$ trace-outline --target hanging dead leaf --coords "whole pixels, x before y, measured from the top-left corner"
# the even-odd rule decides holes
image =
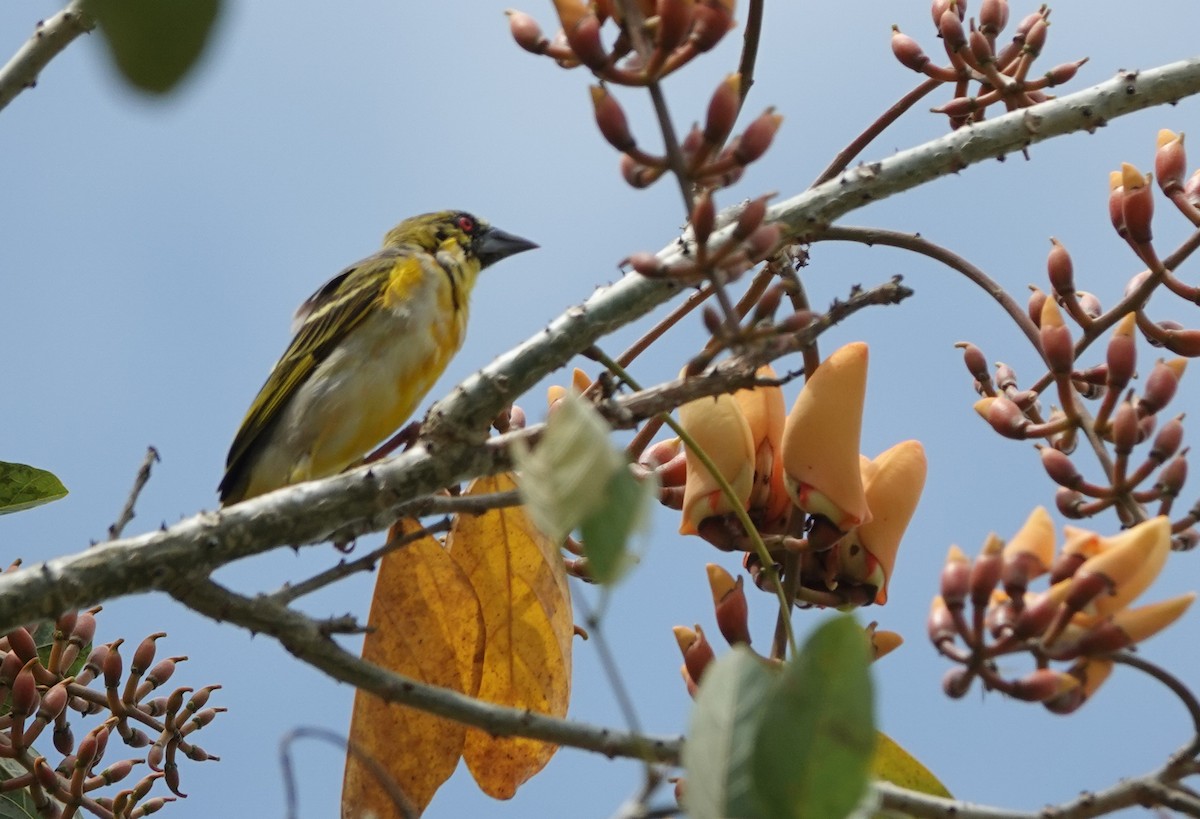
[[[458,564],[435,538],[427,535],[382,558],[368,622],[374,628],[364,640],[363,658],[402,675],[474,696],[479,688],[483,658],[483,623],[478,600]],[[453,773],[463,753],[466,726],[408,707],[388,703],[361,690],[356,694],[349,738],[385,768],[419,811],[423,811],[440,785]],[[342,819],[386,819],[403,816],[376,777],[358,760],[348,754],[342,797]],[[392,528],[391,538],[420,530],[418,521],[403,520]]]
[[[569,700],[573,617],[567,580],[558,546],[535,529],[522,508],[505,508],[475,516],[459,515],[448,538],[450,554],[464,571],[479,600],[485,626],[485,650],[479,699],[560,717],[565,716]],[[543,768],[557,749],[555,745],[523,738],[500,738],[475,729],[468,729],[463,757],[481,790],[495,798],[510,799],[518,787]],[[477,479],[468,486],[467,495],[501,492],[516,488],[510,474]]]

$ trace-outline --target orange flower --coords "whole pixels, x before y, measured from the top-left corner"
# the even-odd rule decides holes
[[[899,545],[919,501],[926,477],[927,464],[923,447],[918,441],[910,440],[895,445],[872,460],[861,457],[860,466],[866,501],[871,511],[871,520],[861,525],[836,547],[840,557],[842,577],[875,588],[874,602],[881,605],[887,602],[887,586],[893,570]]]
[[[773,529],[782,523],[790,509],[789,499],[783,484],[783,462],[779,453],[785,422],[786,409],[781,389],[776,385],[736,391],[733,396],[750,427],[755,456],[754,483],[747,506],[761,528]],[[755,374],[761,378],[775,378],[776,374],[769,365],[764,365]]]
[[[784,486],[795,504],[808,513],[823,516],[843,533],[871,520],[859,467],[859,447],[862,414],[865,397],[868,350],[866,343],[855,342],[834,351],[806,382],[785,423],[782,442]]]
[[[754,484],[755,449],[750,426],[734,398],[728,394],[710,398],[704,398],[684,404],[679,409],[681,425],[713,462],[718,472],[732,487],[737,502],[745,509]],[[722,491],[717,481],[695,454],[689,448],[686,458],[687,463],[681,534],[697,534],[700,523],[707,518],[731,512],[734,508]]]

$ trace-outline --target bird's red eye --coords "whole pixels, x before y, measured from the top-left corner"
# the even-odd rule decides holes
[[[467,233],[471,233],[475,229],[476,225],[475,221],[470,216],[464,215],[459,215],[457,222],[458,227],[463,231]]]

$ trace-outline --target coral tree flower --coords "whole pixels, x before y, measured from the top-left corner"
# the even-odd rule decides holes
[[[840,532],[846,532],[871,520],[859,467],[860,431],[865,396],[868,350],[866,343],[855,342],[838,349],[827,358],[805,384],[786,420],[782,443],[784,486],[795,504],[807,513],[826,517]]]
[[[861,525],[835,548],[840,557],[842,577],[846,580],[875,588],[874,602],[881,605],[887,601],[887,586],[894,567],[899,546],[921,496],[927,473],[927,463],[923,447],[918,441],[910,440],[895,445],[872,460],[861,457],[861,472],[866,500],[871,516],[868,522]]]
[[[713,461],[720,475],[730,484],[741,507],[748,510],[759,529],[777,529],[786,518],[790,503],[783,487],[782,461],[778,453],[784,425],[785,408],[781,390],[777,385],[740,390],[733,394],[701,399],[682,405],[679,411],[681,425]],[[733,513],[733,508],[718,483],[699,458],[689,451],[686,458],[687,464],[681,534],[696,534],[704,520]],[[775,378],[775,372],[765,365],[756,373],[763,378]]]
[[[732,488],[737,502],[745,509],[754,486],[755,448],[751,428],[736,400],[729,394],[689,402],[679,408],[680,424],[712,461],[717,471]],[[681,534],[697,534],[702,520],[731,512],[733,507],[714,476],[693,452],[688,451]]]

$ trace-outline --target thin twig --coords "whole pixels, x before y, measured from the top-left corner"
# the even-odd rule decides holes
[[[760,39],[763,17],[763,0],[751,0],[748,7],[743,40],[743,46],[739,62],[738,72],[740,76],[740,103],[744,104],[750,89],[754,82],[754,75]]]
[[[642,729],[634,701],[621,674],[619,666],[604,633],[601,614],[593,609],[581,594],[575,598],[575,604],[580,610],[589,631],[589,641],[595,645],[598,660],[612,690],[627,727],[634,735],[642,735]],[[656,782],[662,780],[657,774],[651,757],[647,755],[643,760],[645,776],[643,790],[647,795],[653,791]],[[601,590],[601,594],[606,595],[610,592],[606,588]]]
[[[811,185],[815,187],[834,178],[848,167],[851,162],[877,137],[889,126],[921,99],[942,84],[938,79],[927,79],[896,102],[838,154]]]
[[[114,540],[120,537],[125,528],[135,517],[134,509],[137,500],[150,477],[153,464],[160,461],[159,453],[155,447],[149,446],[137,473],[131,491],[121,512],[117,519],[108,529],[109,540]]]
[[[292,746],[298,739],[319,739],[345,750],[347,754],[354,757],[365,766],[385,790],[402,819],[419,819],[421,812],[383,765],[372,755],[348,737],[327,729],[311,726],[303,726],[290,731],[280,739],[280,763],[284,781],[287,819],[299,819],[299,802],[292,758]]]
[[[960,273],[997,301],[1030,342],[1037,353],[1041,356],[1041,347],[1039,331],[1023,308],[1009,295],[1007,291],[980,269],[962,257],[920,235],[882,229],[841,225],[829,227],[811,236],[811,241],[848,241],[871,245],[884,245],[912,251],[933,259]]]
[[[1188,687],[1168,671],[1132,652],[1124,651],[1110,655],[1113,661],[1139,670],[1166,686],[1181,702],[1187,711],[1192,723],[1194,736],[1188,744],[1173,756],[1171,765],[1175,766],[1185,761],[1193,762],[1200,751],[1200,701]]]
[[[450,518],[446,518],[402,537],[389,539],[385,544],[351,561],[342,560],[337,564],[303,581],[288,584],[268,596],[272,600],[281,605],[287,605],[303,596],[314,592],[350,575],[366,571],[373,571],[378,561],[387,554],[398,550],[415,541],[439,532],[449,531],[451,524]]]

